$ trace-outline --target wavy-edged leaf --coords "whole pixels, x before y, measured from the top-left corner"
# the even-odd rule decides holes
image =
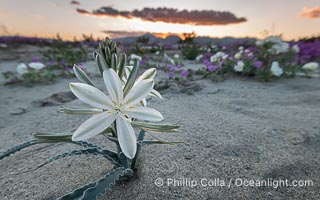
[[[0,160],[11,155],[12,154],[13,154],[27,147],[38,144],[42,143],[43,142],[36,140],[32,140],[28,141],[24,143],[18,145],[12,148],[11,148],[0,154]]]
[[[142,142],[145,136],[145,130],[141,129],[138,135],[137,140],[137,151],[135,156],[132,160],[131,167],[131,169],[134,169],[135,168],[138,157],[140,154],[142,147],[143,143]]]
[[[70,143],[76,144],[85,148],[92,148],[103,149],[95,144],[91,143],[90,143],[86,141],[73,141]]]
[[[79,115],[96,114],[103,112],[103,110],[98,108],[86,108],[70,106],[61,106],[60,108],[60,112],[64,113],[65,114]]]
[[[114,152],[107,150],[101,150],[97,148],[91,148],[87,149],[75,150],[72,151],[63,153],[53,157],[49,159],[40,165],[33,169],[29,170],[19,173],[18,174],[26,173],[29,172],[34,171],[48,164],[57,160],[62,159],[68,157],[79,155],[90,154],[99,155],[107,159],[112,162],[115,166],[120,166],[120,165],[117,159],[117,154]]]
[[[82,82],[90,85],[94,87],[96,87],[95,85],[89,77],[81,68],[76,65],[74,65],[73,70],[77,78]]]
[[[131,169],[126,169],[122,167],[120,167],[113,170],[106,175],[101,179],[97,181],[95,186],[90,188],[89,188],[84,192],[83,199],[96,199],[99,194],[107,193],[105,192],[110,189],[111,189],[111,187],[115,185],[118,180],[122,177],[128,174],[132,175],[133,173]]]
[[[94,182],[85,185],[75,190],[74,191],[59,198],[59,200],[63,200],[78,199],[78,198],[92,200],[92,199],[96,199],[97,195],[104,193],[114,185],[115,185],[118,180],[122,177],[133,172],[129,169],[125,169],[124,167],[117,167],[119,168],[114,169],[100,179]]]

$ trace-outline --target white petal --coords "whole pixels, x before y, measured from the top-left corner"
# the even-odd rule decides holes
[[[147,103],[146,98],[142,100],[141,99],[140,104],[145,107],[147,106]]]
[[[156,72],[156,68],[151,68],[147,70],[140,76],[139,77],[136,81],[136,83],[137,83],[143,80],[148,79],[154,79],[155,76],[157,71]]]
[[[96,135],[100,133],[110,126],[113,123],[117,116],[116,114],[111,114],[107,112],[102,112],[104,113],[96,114],[94,115],[83,123],[74,133],[72,137],[73,142],[74,141],[85,140]]]
[[[153,89],[150,94],[150,96],[157,97],[161,99],[162,99],[162,97],[160,93],[154,89]]]
[[[140,101],[146,97],[151,91],[154,85],[154,83],[152,79],[146,79],[148,80],[143,80],[139,83],[133,88],[131,90],[125,98],[124,101],[128,106],[137,104]]]
[[[42,63],[38,62],[32,62],[28,64],[29,67],[34,69],[39,70],[45,67],[46,66]]]
[[[137,149],[136,138],[133,127],[131,125],[129,121],[119,116],[118,117],[116,120],[116,123],[118,138],[121,149],[125,156],[131,159],[134,158]]]
[[[81,83],[70,83],[69,85],[71,90],[75,96],[76,96],[83,102],[95,107],[104,109],[108,109],[112,108],[113,105],[109,97],[101,91],[94,87],[87,84]]]
[[[124,112],[129,115],[130,118],[133,118],[141,120],[154,121],[161,121],[164,119],[161,113],[158,111],[152,108],[145,107],[139,106],[134,106],[125,110]]]
[[[123,98],[123,94],[121,81],[117,73],[111,68],[109,69],[104,70],[103,74],[104,82],[108,92],[112,99],[118,102],[122,102]]]
[[[28,69],[25,63],[21,63],[17,66],[17,70],[18,74],[22,75],[28,72]]]

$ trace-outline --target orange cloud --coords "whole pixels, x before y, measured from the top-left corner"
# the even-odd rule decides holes
[[[120,11],[111,7],[105,6],[91,12],[83,9],[77,9],[77,12],[81,14],[94,16],[101,17],[121,17],[129,19],[134,18],[141,19],[145,21],[156,22],[160,22],[180,24],[203,25],[209,26],[214,25],[224,25],[241,23],[247,21],[247,19],[243,17],[239,18],[232,13],[227,11],[201,10],[194,10],[190,11],[186,10],[182,10],[180,11],[176,9],[163,7],[164,8],[143,8],[142,10],[124,11]]]
[[[314,18],[320,18],[320,6],[316,7],[307,7],[303,8],[303,10],[299,15],[302,17],[313,19]]]

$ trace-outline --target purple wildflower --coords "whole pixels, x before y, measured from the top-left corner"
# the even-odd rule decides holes
[[[48,64],[52,66],[52,65],[56,65],[56,62],[54,61],[50,61]]]
[[[146,61],[145,60],[141,60],[140,63],[140,65],[145,65]]]
[[[175,74],[175,72],[174,71],[170,71],[168,74],[169,78],[173,78]]]
[[[262,61],[258,61],[260,60],[256,61],[255,60],[254,67],[255,67],[259,69],[261,68],[263,64]]]
[[[212,64],[208,66],[208,70],[211,72],[215,71],[218,67],[219,66],[215,65]]]
[[[187,70],[183,70],[181,73],[181,76],[186,77],[187,77],[189,73],[188,72]]]
[[[170,64],[169,63],[166,67],[167,70],[169,71],[173,71],[174,70],[174,66]]]
[[[40,59],[36,57],[32,59],[32,62],[37,62],[35,63],[40,62]]]
[[[208,61],[207,59],[203,61],[203,64],[208,66],[209,65],[211,64],[209,60]]]

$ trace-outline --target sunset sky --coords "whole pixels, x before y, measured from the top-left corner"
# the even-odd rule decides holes
[[[50,37],[59,33],[64,39],[70,39],[76,36],[80,39],[82,34],[91,34],[95,37],[104,37],[108,35],[114,38],[130,35],[137,35],[149,32],[159,35],[169,33],[180,33],[196,31],[196,35],[216,37],[223,37],[227,36],[240,37],[248,36],[253,37],[262,37],[265,29],[271,34],[283,34],[285,39],[295,39],[299,37],[316,35],[320,35],[320,0],[270,0],[266,1],[248,0],[196,0],[175,1],[171,0],[123,0],[119,1],[95,0],[79,0],[75,1],[65,0],[0,0],[0,35],[22,35],[27,36]]]

